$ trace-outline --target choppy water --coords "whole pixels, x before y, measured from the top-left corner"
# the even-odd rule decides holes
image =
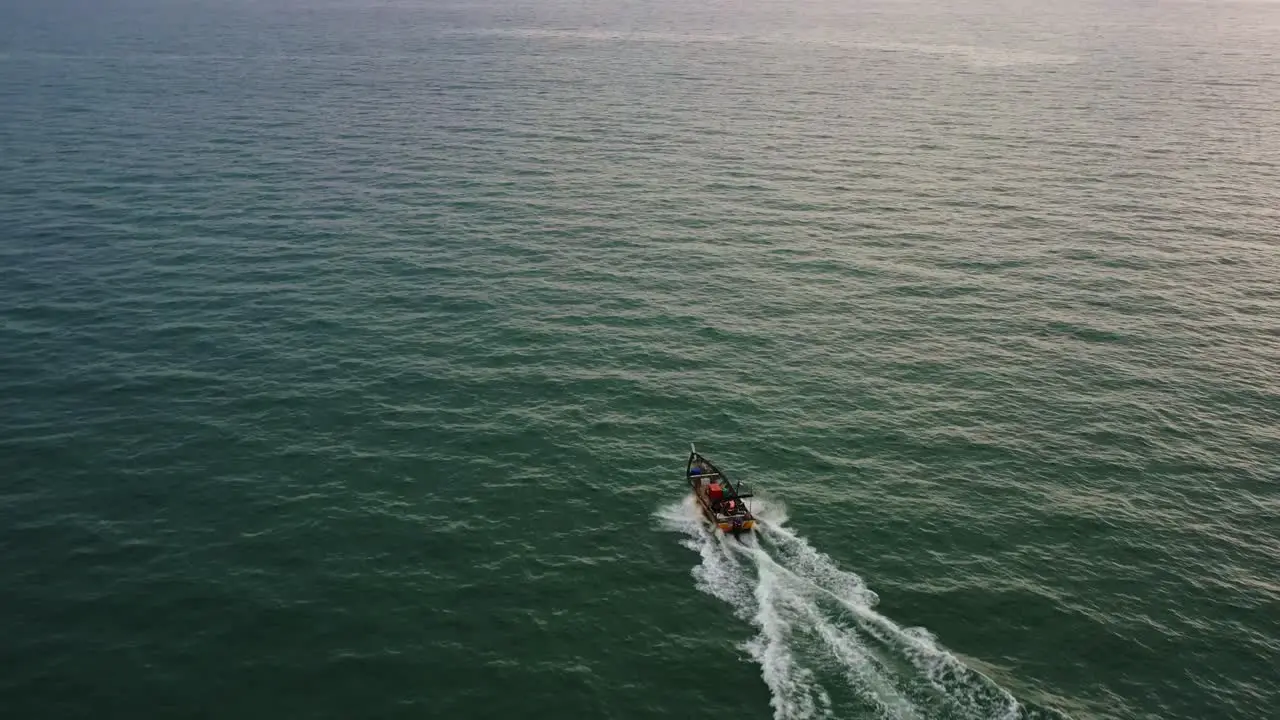
[[[0,703],[6,717],[206,717],[1269,718],[1280,700],[1280,383],[1280,5],[1273,3],[745,2],[613,4],[339,0],[55,0],[0,5],[0,650]],[[698,533],[680,496],[688,441],[763,490],[764,531],[747,545]]]

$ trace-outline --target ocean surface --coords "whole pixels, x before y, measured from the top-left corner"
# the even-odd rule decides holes
[[[5,0],[0,5],[0,710],[3,718],[503,718],[1268,719],[1280,699],[1280,3],[1002,0],[619,0]],[[741,542],[706,532],[686,499],[682,477],[690,443],[758,492],[759,534]]]

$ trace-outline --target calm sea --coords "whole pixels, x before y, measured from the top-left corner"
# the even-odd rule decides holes
[[[0,4],[0,708],[3,718],[759,718],[1264,720],[1280,703],[1280,2],[619,0],[7,0]],[[690,442],[756,490],[761,533],[745,543],[706,534],[685,499],[681,479]]]

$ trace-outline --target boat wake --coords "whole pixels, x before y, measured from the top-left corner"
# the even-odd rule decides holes
[[[692,572],[698,589],[728,603],[741,619],[755,626],[757,633],[743,647],[760,666],[762,676],[771,693],[775,720],[839,717],[981,720],[1062,716],[1026,707],[989,678],[963,664],[921,628],[903,628],[873,609],[878,599],[858,575],[842,569],[786,526],[785,507],[758,497],[752,507],[758,522],[756,536],[738,539],[711,532],[701,518],[691,497],[660,509],[658,515],[668,529],[684,534],[681,543],[702,557]]]

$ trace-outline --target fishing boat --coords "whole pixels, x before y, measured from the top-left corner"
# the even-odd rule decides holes
[[[723,532],[736,534],[752,531],[755,525],[755,520],[744,500],[753,496],[747,485],[733,482],[708,459],[697,451],[692,443],[686,470],[686,478],[704,516]]]

